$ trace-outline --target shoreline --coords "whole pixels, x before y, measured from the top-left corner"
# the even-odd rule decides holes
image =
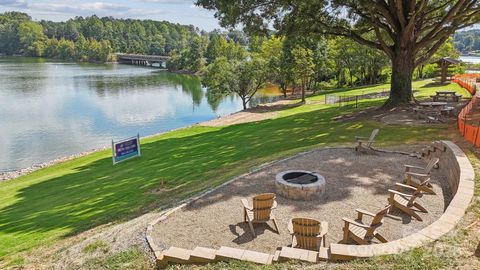
[[[282,98],[272,102],[259,104],[252,108],[248,108],[247,110],[242,110],[219,117],[189,125],[156,133],[150,135],[142,136],[140,140],[162,135],[167,133],[189,128],[196,126],[205,127],[225,126],[237,124],[236,119],[239,115],[244,117],[239,121],[245,121],[249,122],[263,120],[256,117],[256,114],[264,114],[271,109],[275,108],[275,106],[289,106],[290,99],[284,99]],[[62,157],[57,158],[43,162],[33,164],[33,165],[15,170],[0,172],[0,183],[26,175],[42,169],[89,155],[103,150],[111,149],[111,145],[105,145],[105,146]],[[246,114],[250,114],[251,115],[244,116]],[[220,123],[216,124],[212,125],[212,123]],[[273,113],[271,117],[275,116]]]
[[[62,163],[66,162],[89,155],[98,152],[106,150],[111,149],[111,145],[105,146],[66,156],[39,163],[36,163],[28,167],[15,170],[0,172],[0,183],[27,175],[36,171]],[[199,123],[165,131],[156,133],[151,135],[140,137],[140,140],[149,138],[171,132],[192,127],[197,126],[203,123],[203,122],[199,122]],[[229,114],[224,117],[229,116]],[[204,121],[205,122],[209,121]]]
[[[0,183],[27,175],[36,171],[62,163],[66,162],[92,154],[97,152],[106,150],[111,148],[110,144],[102,147],[96,148],[67,156],[57,158],[47,161],[34,164],[25,168],[22,168],[15,170],[0,172]],[[140,140],[162,135],[167,133],[189,128],[196,126],[208,127],[212,121],[225,120],[231,119],[231,118],[240,113],[244,113],[253,110],[257,109],[260,105],[261,107],[265,106],[267,107],[270,105],[275,104],[275,102],[270,103],[265,103],[249,109],[245,110],[238,111],[221,117],[215,118],[205,121],[200,122],[190,125],[160,132],[140,137]]]

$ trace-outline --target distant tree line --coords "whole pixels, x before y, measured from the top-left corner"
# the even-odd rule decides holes
[[[117,19],[110,17],[99,18],[95,15],[88,17],[79,17],[63,22],[42,21],[38,22],[32,21],[31,17],[24,13],[14,12],[7,12],[0,15],[0,53],[11,55],[16,54],[30,56],[40,56],[70,60],[93,61],[105,62],[113,52],[161,55],[168,55],[174,51],[180,51],[189,46],[199,37],[198,30],[190,26],[147,20]]]
[[[474,30],[460,31],[456,33],[455,32],[454,38],[455,48],[462,54],[475,54],[480,55],[480,29],[472,29]]]

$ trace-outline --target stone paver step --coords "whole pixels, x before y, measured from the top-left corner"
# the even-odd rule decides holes
[[[319,251],[319,252],[318,256],[319,260],[325,261],[329,260],[330,254],[330,250],[329,248],[321,247]]]
[[[273,262],[278,262],[279,261],[280,251],[281,250],[277,250],[276,252],[275,250],[275,253],[273,257]]]
[[[199,263],[206,263],[215,261],[216,257],[217,250],[203,247],[198,247],[198,246],[193,249],[193,250],[190,255],[190,259],[192,262]]]
[[[234,259],[241,260],[245,251],[246,250],[234,248],[223,246],[221,246],[216,255],[219,260],[225,260]]]
[[[287,247],[282,247],[279,257],[280,261],[289,260],[297,260],[306,261],[314,263],[316,263],[318,259],[319,253],[315,251],[306,250],[302,249]]]
[[[163,254],[163,260],[170,262],[177,263],[188,263],[190,262],[191,250],[175,247],[169,247]]]
[[[271,264],[273,259],[273,255],[268,254],[249,250],[245,250],[242,256],[241,260],[246,261],[252,262],[260,264]]]

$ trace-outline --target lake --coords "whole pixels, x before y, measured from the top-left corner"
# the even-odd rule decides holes
[[[460,56],[459,58],[461,61],[471,63],[476,64],[480,63],[480,57],[474,56]]]
[[[109,145],[112,139],[116,140],[137,135],[145,136],[194,124],[238,111],[242,109],[241,101],[238,97],[230,96],[217,101],[207,96],[198,77],[175,74],[157,69],[113,64],[102,65],[60,62],[45,59],[10,57],[0,57],[0,171],[9,171],[28,167],[35,164]],[[271,94],[261,93],[255,98],[254,103],[269,101],[274,98]]]

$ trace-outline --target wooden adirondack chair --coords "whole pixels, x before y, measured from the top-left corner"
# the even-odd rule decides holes
[[[422,188],[417,186],[417,188],[407,185],[399,183],[396,183],[397,190],[388,189],[390,195],[388,199],[390,205],[415,218],[419,221],[423,221],[421,217],[416,213],[415,208],[421,211],[421,212],[428,213],[428,212],[425,208],[415,201],[417,198],[422,196]],[[398,191],[404,188],[413,191],[413,194],[408,194]]]
[[[276,208],[277,204],[275,198],[276,198],[275,194],[271,193],[265,193],[253,197],[253,206],[250,206],[246,199],[241,200],[244,212],[244,222],[247,222],[254,237],[256,237],[256,235],[253,227],[253,223],[266,223],[272,219],[276,232],[279,233],[277,225],[276,220],[272,212],[272,209]]]
[[[379,129],[374,129],[371,134],[370,137],[363,137],[355,136],[356,145],[355,147],[355,151],[359,151],[362,149],[370,150],[373,148],[371,147],[379,131]]]
[[[411,184],[408,185],[412,191],[414,190],[418,190],[419,192],[423,192],[433,194],[435,195],[436,194],[432,189],[430,183],[430,178],[428,177],[421,180],[423,180],[423,181],[419,183],[413,183],[413,185]],[[398,185],[396,190],[402,192],[402,188],[403,186]]]
[[[292,247],[311,250],[318,250],[322,247],[326,246],[325,240],[328,229],[328,222],[321,222],[313,219],[305,218],[294,218],[289,221],[288,229],[292,237]]]
[[[411,186],[416,188],[418,187],[422,187],[422,191],[431,194],[437,194],[433,190],[429,180],[430,180],[430,174],[432,170],[439,162],[439,158],[432,158],[429,162],[425,168],[416,166],[409,165],[405,165],[405,178],[404,183]],[[415,170],[418,172],[411,171]]]
[[[391,207],[390,204],[375,214],[369,212],[361,209],[356,209],[358,216],[356,220],[352,220],[347,218],[343,218],[344,224],[343,232],[344,231],[342,243],[347,243],[349,238],[358,244],[363,245],[367,244],[371,244],[374,238],[378,239],[380,242],[384,243],[388,242],[385,238],[378,233],[377,230],[383,223],[384,218],[388,213]],[[362,219],[365,214],[373,218],[370,224],[365,224]]]

